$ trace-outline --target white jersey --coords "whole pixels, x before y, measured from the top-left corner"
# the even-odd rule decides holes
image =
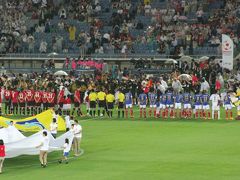
[[[65,120],[66,128],[69,128],[70,130],[71,126],[70,117],[68,114],[66,117],[65,115]]]
[[[42,142],[42,146],[40,148],[41,151],[48,151],[49,149],[49,143],[50,141],[48,137],[46,136],[47,137],[43,137]]]
[[[53,123],[53,121],[50,125],[50,132],[53,134],[57,134],[57,130],[58,126],[57,123]]]
[[[217,94],[212,94],[210,97],[210,101],[212,101],[212,105],[214,106],[218,106],[219,102],[221,99],[219,95]]]
[[[77,138],[82,138],[82,129],[81,125],[77,124],[78,125],[74,125],[73,131],[74,133],[74,137]]]
[[[62,151],[67,152],[71,151],[70,150],[70,146],[71,147],[68,143],[65,143],[63,147],[65,149]]]

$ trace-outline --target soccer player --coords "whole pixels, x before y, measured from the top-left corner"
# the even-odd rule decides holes
[[[166,103],[165,116],[168,117],[168,112],[170,112],[170,118],[174,118],[174,108],[173,110],[174,104],[173,106],[174,103],[172,91],[171,93],[170,91],[166,93]]]
[[[25,97],[25,92],[24,91],[20,91],[18,95],[19,109],[20,113],[18,114],[23,115],[25,115],[25,102],[26,98],[25,100],[26,95]]]
[[[47,106],[48,108],[52,108],[53,109],[55,105],[56,94],[54,90],[55,89],[51,89],[48,93],[47,91]]]
[[[218,95],[216,91],[215,93],[210,96],[210,101],[212,101],[212,119],[220,119],[220,103],[221,97],[220,99],[219,93]]]
[[[202,99],[202,103],[203,107],[202,105],[203,112],[202,110],[202,115],[204,118],[205,119],[206,119],[207,114],[209,116],[207,117],[209,120],[211,116],[209,102],[210,95],[208,94],[204,91],[203,90]]]
[[[10,114],[11,112],[11,89],[10,91],[7,87],[4,91],[5,106],[5,114]]]
[[[147,95],[143,92],[145,91],[141,90],[141,93],[140,93],[138,98],[140,110],[140,118],[142,118],[142,112],[144,114],[144,118],[146,118],[146,111],[147,99]]]
[[[42,100],[43,106],[43,110],[47,110],[48,108],[48,99],[47,101],[48,96],[48,92],[44,89],[42,92]]]
[[[92,89],[89,95],[90,107],[90,115],[95,117],[96,113],[96,105],[97,97],[97,93]]]
[[[60,114],[62,114],[62,110],[65,99],[64,95],[65,91],[65,87],[61,87],[63,88],[58,92],[57,103],[59,106],[59,110]]]
[[[226,120],[228,120],[229,119],[229,115],[230,115],[230,120],[232,120],[233,119],[232,114],[232,106],[230,96],[228,92],[224,97],[223,100],[226,116]]]
[[[75,90],[74,95],[74,105],[72,113],[73,116],[76,109],[77,109],[77,114],[78,116],[82,116],[81,108],[80,104],[81,106],[81,101],[80,88],[79,88]]]
[[[12,112],[13,114],[17,114],[18,102],[18,92],[15,87],[12,91],[11,96],[12,108],[13,106]]]
[[[26,96],[27,108],[27,115],[31,115],[29,114],[33,115],[34,100],[34,91],[32,86],[30,89],[25,91]]]
[[[128,118],[128,109],[130,109],[130,115],[133,119],[133,98],[132,93],[128,90],[127,94],[126,92],[125,95],[125,107],[126,109],[125,110],[126,118]]]
[[[35,105],[34,114],[36,114],[41,113],[41,109],[42,97],[41,99],[42,95],[42,92],[38,90],[36,90],[34,94],[34,99]]]
[[[110,117],[114,117],[113,116],[114,102],[115,98],[113,94],[112,93],[108,93],[106,96],[106,100],[108,112],[108,116]]]
[[[188,118],[190,118],[192,116],[191,103],[191,97],[190,93],[187,92],[183,94],[183,105],[184,103],[183,112],[183,117]]]
[[[149,117],[153,116],[152,115],[152,110],[154,113],[154,117],[156,117],[156,109],[157,105],[156,107],[157,99],[157,95],[158,94],[154,93],[154,88],[150,88],[150,92],[148,93],[148,97],[150,106],[149,111]]]
[[[97,93],[98,107],[98,116],[102,116],[101,117],[105,115],[105,111],[106,101],[106,93],[102,90]],[[101,110],[102,112],[100,115]]]
[[[118,98],[118,118],[120,118],[120,114],[122,110],[122,118],[124,118],[124,107],[125,95],[121,92],[123,91],[119,90],[118,96],[117,100]]]
[[[179,116],[180,119],[182,115],[182,100],[183,98],[181,94],[179,93],[175,95],[174,98],[175,106],[174,104],[175,112],[175,117]]]
[[[161,96],[160,94],[159,102],[160,100],[159,110],[160,108],[160,113],[162,116],[162,118],[165,118],[166,116],[166,101],[167,99],[166,94],[162,94]]]
[[[195,94],[194,99],[195,112],[195,116],[196,120],[197,118],[202,116],[202,111],[201,113],[202,109],[202,95],[200,94]]]

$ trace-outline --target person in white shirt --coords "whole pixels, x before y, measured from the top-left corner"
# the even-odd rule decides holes
[[[36,148],[40,148],[40,150],[39,159],[42,167],[45,168],[47,165],[47,155],[49,148],[49,144],[50,140],[49,139],[46,131],[43,131],[43,137],[41,142],[40,145],[36,146]]]
[[[220,94],[215,93],[210,96],[210,100],[212,103],[212,119],[220,119],[220,103],[221,99],[219,95]]]
[[[63,157],[60,161],[59,159],[59,163],[62,163],[64,160],[67,165],[68,163],[68,159],[70,148],[71,147],[69,143],[69,139],[67,138],[66,137],[65,142],[63,146]]]
[[[73,131],[74,137],[73,141],[74,147],[74,152],[75,156],[79,156],[80,150],[80,144],[82,136],[82,128],[80,124],[79,124],[77,120],[73,121],[75,122],[74,124]]]
[[[57,121],[54,117],[53,120],[51,124],[50,125],[50,131],[53,137],[56,138],[57,134],[57,127],[58,129]]]
[[[71,126],[70,117],[69,113],[70,114],[68,111],[67,114],[65,117],[66,131],[66,132],[70,130]]]

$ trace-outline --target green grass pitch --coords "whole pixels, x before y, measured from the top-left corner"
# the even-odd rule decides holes
[[[61,156],[62,152],[49,153],[49,163],[47,168],[41,168],[38,160],[38,156],[23,156],[11,159],[7,159],[4,164],[4,173],[0,175],[1,180],[9,179],[18,180],[24,180],[28,178],[35,179],[52,180],[63,179],[102,180],[185,180],[240,180],[240,122],[235,120],[231,121],[221,120],[196,120],[192,119],[188,120],[166,120],[150,118],[143,120],[138,118],[138,112],[136,112],[134,121],[130,118],[125,120],[115,118],[111,119],[105,118],[80,118],[80,123],[83,127],[83,138],[81,147],[85,151],[80,157],[71,159],[69,164],[58,164],[57,159]],[[222,118],[225,113],[222,112]]]

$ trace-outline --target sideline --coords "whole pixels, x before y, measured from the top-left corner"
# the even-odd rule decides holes
[[[8,167],[5,166],[4,169],[6,170],[10,169],[23,168],[33,166],[39,166],[41,169],[40,164],[41,163],[36,163],[32,164],[20,165]],[[74,160],[79,158],[80,157],[84,154],[84,149],[80,149],[81,151],[79,156],[72,156],[67,159],[71,160]],[[50,161],[46,164],[49,164],[47,165],[57,163],[58,165],[58,161],[60,158],[58,159],[54,159]],[[39,159],[37,158],[36,158],[37,160]]]

